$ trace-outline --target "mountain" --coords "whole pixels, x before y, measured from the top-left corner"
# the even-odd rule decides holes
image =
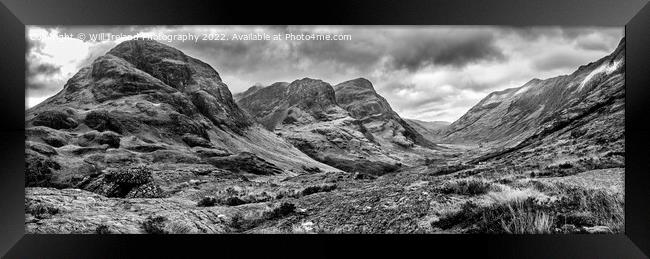
[[[496,151],[477,158],[476,162],[498,159],[514,164],[536,164],[530,161],[555,161],[574,162],[585,170],[624,165],[624,117],[625,91],[624,87],[625,55],[625,39],[623,38],[616,49],[609,55],[589,64],[580,66],[574,73],[543,80],[534,79],[520,87],[492,93],[482,100],[458,120],[440,131],[442,142],[478,143],[491,148]]]
[[[623,84],[625,40],[623,39],[613,53],[597,61],[581,66],[573,73],[543,80],[537,79],[532,79],[521,87],[508,89],[491,93],[472,108],[464,115],[441,132],[442,141],[449,142],[485,142],[514,145],[526,139],[543,131],[545,127],[552,127],[558,123],[563,124],[594,112],[593,110],[605,105],[620,105],[624,91]]]
[[[334,86],[337,104],[349,112],[352,117],[360,121],[377,140],[383,145],[398,145],[404,147],[411,147],[415,145],[430,148],[437,148],[437,146],[425,138],[395,112],[392,109],[386,100],[376,92],[371,82],[363,78],[360,78],[340,83]]]
[[[25,112],[25,232],[30,233],[180,233],[514,233],[521,216],[501,217],[514,202],[524,210],[546,212],[543,226],[525,233],[619,233],[624,228],[624,69],[625,41],[611,54],[568,75],[544,80],[534,80],[519,88],[492,93],[455,123],[435,130],[430,123],[402,119],[365,79],[356,79],[333,86],[320,80],[307,78],[264,86],[255,86],[233,97],[214,68],[173,48],[154,41],[138,40],[123,42],[73,76],[59,93]],[[426,140],[431,136],[449,143],[479,143],[475,145],[446,145],[442,149]]]
[[[446,127],[452,123],[445,121],[425,121],[413,119],[404,119],[410,125],[418,132],[426,138],[430,140],[435,140],[439,131],[445,127]]]
[[[304,78],[289,83],[279,82],[263,88],[253,87],[236,96],[238,105],[248,112],[255,120],[284,138],[314,159],[346,171],[355,171],[374,174],[381,174],[395,170],[404,164],[411,164],[417,155],[406,153],[412,153],[435,145],[427,141],[409,126],[403,127],[404,122],[390,107],[384,98],[376,94],[369,81],[360,79],[345,82],[334,87],[320,80]]]
[[[334,171],[338,170],[315,161],[304,154],[283,139],[264,129],[237,106],[227,86],[216,71],[206,63],[188,56],[176,49],[152,40],[134,40],[121,43],[77,73],[68,81],[60,92],[38,105],[26,111],[26,163],[28,177],[27,186],[76,186],[85,179],[104,169],[144,163],[197,164],[212,164],[218,167],[249,164],[236,170],[259,174],[271,174],[301,172],[305,166]]]

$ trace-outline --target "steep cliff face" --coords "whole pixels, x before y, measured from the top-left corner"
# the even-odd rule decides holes
[[[362,123],[374,137],[378,141],[383,145],[398,145],[402,147],[412,147],[416,145],[428,148],[437,148],[437,146],[430,141],[426,139],[416,130],[396,113],[391,107],[384,97],[383,97],[376,92],[371,82],[363,78],[359,78],[341,83],[334,86],[336,94],[336,102],[342,107],[349,112],[352,117],[362,122]]]
[[[317,160],[346,171],[355,171],[378,174],[394,171],[400,166],[401,162],[399,158],[390,156],[380,146],[363,125],[337,104],[334,90],[331,85],[323,81],[308,78],[304,78],[290,83],[277,83],[261,88],[252,88],[237,96],[238,104],[254,118],[268,129],[273,130],[279,135],[286,139],[305,153]]]
[[[438,133],[442,142],[450,142],[488,143],[500,146],[514,146],[532,137],[538,137],[563,128],[580,118],[591,116],[601,117],[608,116],[612,113],[622,112],[624,99],[624,63],[625,42],[624,38],[613,53],[597,61],[580,67],[570,75],[565,75],[543,80],[534,79],[520,87],[492,93],[482,100],[458,120]],[[620,128],[622,124],[614,127]]]
[[[327,170],[337,170],[311,159],[284,140],[265,130],[236,105],[227,86],[212,67],[173,48],[151,40],[135,40],[121,43],[73,76],[59,93],[40,104],[26,111],[27,153],[26,163],[28,167],[47,167],[51,180],[43,181],[56,186],[73,186],[82,179],[100,168],[116,167],[141,163],[212,163],[215,157],[235,156],[241,152],[248,152],[273,165],[267,172],[276,173],[288,170],[298,170],[304,165],[318,167]]]
[[[350,117],[348,113],[336,104],[335,95],[332,86],[325,82],[318,80],[308,78],[304,78],[290,83],[279,82],[263,88],[252,87],[245,92],[238,96],[237,100],[240,105],[251,114],[254,118],[268,129],[273,130],[285,124],[307,124],[319,121],[327,121],[346,117]]]
[[[353,80],[334,87],[320,80],[305,78],[288,83],[277,83],[262,88],[254,87],[236,96],[238,104],[254,118],[268,129],[274,130],[301,150],[317,160],[346,171],[357,171],[378,174],[394,171],[402,165],[406,165],[430,151],[415,143],[431,144],[427,142],[418,142],[420,135],[401,125],[403,121],[390,107],[384,98],[378,95],[367,80]],[[359,91],[366,89],[370,91]]]

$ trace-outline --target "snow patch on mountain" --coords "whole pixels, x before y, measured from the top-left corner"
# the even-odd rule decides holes
[[[594,76],[601,73],[605,73],[608,75],[617,70],[622,63],[621,60],[617,60],[612,63],[608,64],[603,64],[594,70],[586,76],[580,84],[576,91],[578,91],[582,90],[586,84],[587,83],[591,80],[592,80]]]

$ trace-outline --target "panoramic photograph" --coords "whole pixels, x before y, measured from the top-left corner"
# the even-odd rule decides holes
[[[408,26],[26,26],[25,121],[25,232],[31,234],[560,234],[624,233],[625,115],[625,28],[621,27]]]

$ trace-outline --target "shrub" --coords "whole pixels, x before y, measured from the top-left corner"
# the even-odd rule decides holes
[[[42,139],[45,143],[54,147],[61,147],[67,144],[67,140],[64,138],[60,136],[46,136],[42,137]]]
[[[152,179],[152,170],[145,166],[135,166],[137,167],[125,168],[118,170],[113,171],[106,175],[106,179],[111,182],[122,185],[135,186],[141,185],[150,182]]]
[[[559,209],[568,213],[563,213],[561,220],[574,223],[600,225],[608,226],[614,232],[622,231],[624,228],[624,199],[622,194],[614,193],[610,193],[604,190],[593,190],[569,186],[561,186],[567,195],[562,199],[558,205]],[[581,215],[582,219],[578,219]]]
[[[472,168],[472,166],[464,164],[454,164],[456,165],[451,165],[437,168],[433,170],[434,171],[429,174],[434,175],[443,175],[450,174],[464,170]]]
[[[247,203],[238,197],[234,196],[233,197],[229,197],[224,200],[223,204],[229,206],[236,206],[244,204],[246,204]]]
[[[235,213],[237,214],[234,214],[229,223],[229,226],[232,228],[236,229],[240,229],[243,227],[244,221],[243,215],[239,213]]]
[[[151,217],[153,216],[148,216],[142,224],[143,230],[144,228],[145,233],[152,234],[169,234],[169,232],[168,231],[164,229],[166,224],[167,218],[161,216]]]
[[[197,204],[197,206],[202,207],[206,207],[215,206],[217,202],[217,200],[215,197],[211,196],[204,196]]]
[[[562,163],[557,166],[561,169],[569,169],[573,167],[573,165],[567,162]]]
[[[26,209],[26,213],[32,214],[35,218],[42,219],[51,217],[51,216],[59,213],[59,209],[55,207],[53,207],[41,204],[28,204],[27,208]]]
[[[433,222],[431,226],[446,229],[454,227],[461,227],[471,233],[514,233],[518,234],[527,233],[551,233],[553,225],[553,219],[532,197],[524,200],[517,199],[502,203],[496,203],[485,207],[481,207],[471,202],[465,203],[460,210],[445,216],[437,222]]]
[[[303,165],[302,164],[301,169],[304,171],[308,173],[319,173],[323,171],[320,168],[316,167],[310,167]]]
[[[437,162],[439,161],[434,158],[426,157],[424,161],[424,165],[429,166],[433,165],[437,163],[439,163]]]
[[[95,233],[98,234],[111,234],[111,232],[108,226],[106,225],[100,225],[95,229]]]
[[[108,131],[101,133],[97,138],[98,143],[101,144],[106,144],[110,147],[114,148],[118,148],[120,145],[120,135],[116,133]]]
[[[508,219],[501,219],[502,226],[505,232],[511,234],[547,234],[552,232],[554,221],[553,217],[544,211],[538,210],[534,211],[534,206],[530,207],[526,202],[517,201],[505,204],[510,212]]]
[[[32,124],[35,126],[44,126],[49,127],[55,129],[67,129],[74,128],[79,124],[75,120],[70,117],[70,115],[62,111],[50,110],[48,111],[44,111],[35,116]]]
[[[37,186],[46,187],[51,185],[51,181],[53,177],[53,173],[52,170],[56,170],[60,169],[60,165],[58,163],[51,159],[35,152],[28,150],[25,154],[25,186],[31,186],[29,187]]]
[[[328,192],[336,189],[337,187],[336,185],[332,184],[324,184],[326,185],[311,186],[307,187],[301,191],[302,196],[306,196],[312,194],[320,192]]]
[[[285,198],[299,198],[302,194],[303,193],[297,190],[293,190],[289,189],[290,190],[284,190],[278,191],[275,197],[276,201],[277,200],[287,197]]]
[[[133,190],[137,190],[137,188],[146,184],[153,182],[152,170],[145,166],[135,166],[137,167],[123,168],[117,170],[113,170],[105,175],[104,180],[108,183],[113,185],[108,189],[105,194],[108,197],[125,197]],[[150,186],[155,189],[156,186]]]
[[[376,176],[368,174],[362,173],[358,173],[358,172],[354,174],[354,179],[357,180],[373,180],[377,178]]]
[[[192,232],[192,227],[189,225],[183,222],[171,222],[170,225],[171,233],[176,234],[187,234]]]
[[[159,186],[152,182],[149,182],[144,184],[137,187],[131,189],[124,197],[127,198],[160,198],[165,197],[165,193]]]
[[[615,233],[622,231],[624,226],[624,204],[622,195],[617,193],[610,193],[604,190],[585,189],[585,188],[559,184],[552,188],[564,198],[558,200],[545,202],[538,198],[509,194],[525,191],[507,192],[511,198],[495,199],[496,203],[486,206],[479,206],[471,202],[464,203],[459,210],[442,216],[440,220],[432,223],[432,227],[438,227],[443,229],[458,228],[471,233],[511,233],[515,234],[554,233],[566,233],[564,226],[568,225],[584,228],[603,226]]]
[[[108,111],[101,110],[99,111],[92,111],[88,113],[84,119],[84,123],[91,128],[101,132],[108,130],[122,134],[125,130],[124,131],[124,127],[120,121],[109,113]]]
[[[458,227],[465,228],[471,226],[474,222],[478,222],[480,214],[478,205],[472,202],[465,202],[461,207],[459,211],[451,213],[445,215],[437,221],[431,223],[431,226],[435,228],[449,229],[456,226]]]
[[[281,218],[289,215],[295,212],[296,208],[294,204],[284,202],[280,204],[280,205],[269,210],[263,211],[261,216],[257,216],[246,218],[239,212],[235,213],[228,224],[228,226],[236,231],[244,231],[258,226],[267,220],[273,220]]]
[[[297,122],[299,122],[292,116],[287,116],[282,122],[282,124],[293,124]]]
[[[263,214],[263,218],[268,220],[280,218],[288,215],[294,213],[296,208],[294,204],[285,202],[283,202],[277,207],[276,207],[269,211],[265,211]]]
[[[472,179],[468,179],[466,180],[461,180],[448,183],[444,184],[440,191],[445,194],[473,195],[477,195],[484,194],[491,190],[492,186],[489,182],[486,182],[482,180]]]
[[[572,131],[571,130],[570,136],[574,138],[578,138],[582,136],[587,133],[587,129],[576,129]]]

